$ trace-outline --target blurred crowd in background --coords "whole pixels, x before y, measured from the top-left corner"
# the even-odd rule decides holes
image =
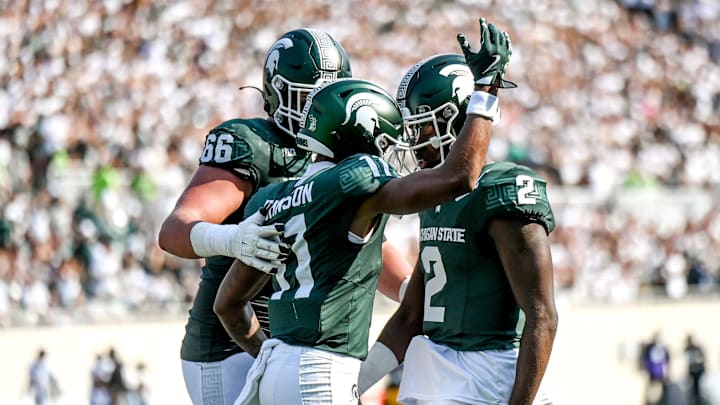
[[[558,291],[583,300],[633,301],[652,291],[678,299],[691,293],[718,291],[720,260],[720,207],[682,204],[680,219],[667,226],[635,217],[630,210],[623,210],[619,196],[630,191],[658,193],[661,201],[689,195],[716,201],[720,175],[720,3],[712,0],[602,1],[565,0],[527,1],[468,0],[462,1],[425,0],[303,1],[286,8],[280,1],[192,0],[0,0],[0,47],[6,57],[0,59],[0,113],[0,325],[57,323],[145,313],[137,309],[159,309],[176,314],[185,310],[197,286],[198,262],[175,259],[158,249],[156,231],[196,167],[207,131],[227,118],[264,116],[261,94],[240,85],[261,86],[264,53],[282,33],[301,25],[326,30],[342,43],[351,58],[354,76],[378,82],[393,94],[404,72],[420,59],[436,53],[460,52],[454,37],[459,31],[478,42],[477,19],[481,14],[511,34],[514,52],[507,78],[521,84],[518,89],[502,92],[502,122],[496,126],[489,157],[494,160],[512,160],[534,168],[547,177],[558,226],[552,236]]]
[[[146,405],[148,388],[146,380],[146,365],[142,362],[137,363],[132,367],[127,367],[114,348],[110,347],[106,352],[96,354],[89,375],[91,379],[88,405]],[[63,388],[59,383],[58,377],[51,364],[47,359],[47,352],[41,347],[29,367],[27,392],[32,396],[35,405],[53,405],[63,394]]]

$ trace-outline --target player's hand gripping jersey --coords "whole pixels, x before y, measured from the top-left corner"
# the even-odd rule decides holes
[[[310,153],[295,147],[293,139],[288,137],[269,121],[264,119],[234,119],[225,122],[210,131],[206,138],[205,146],[198,164],[223,168],[232,171],[242,178],[253,182],[255,188],[297,177],[302,174],[309,163]],[[208,362],[221,360],[232,354],[242,351],[229,336],[214,313],[212,307],[218,287],[234,259],[222,256],[206,257],[206,263],[202,270],[201,280],[186,328],[186,335],[183,341],[181,352],[182,359],[191,361]],[[235,224],[242,221],[245,204],[222,223]],[[266,318],[262,316],[267,310],[261,306],[265,301],[259,298],[260,305],[254,307],[263,326],[267,330]]]
[[[293,345],[310,346],[359,358],[366,356],[373,300],[381,266],[381,247],[386,216],[381,216],[374,230],[365,240],[348,232],[356,211],[369,194],[374,193],[397,175],[394,169],[378,157],[365,154],[355,154],[338,163],[297,181],[276,184],[260,189],[251,199],[245,215],[251,214],[263,204],[267,210],[266,223],[284,223],[287,241],[293,248],[284,266],[280,267],[273,280],[274,291],[269,301],[271,336]]]
[[[480,175],[477,188],[471,193],[459,197],[420,214],[420,263],[425,275],[424,333],[433,341],[460,351],[505,350],[518,346],[521,316],[492,240],[487,233],[488,224],[495,219],[514,219],[540,223],[549,234],[555,227],[553,214],[547,199],[545,181],[529,168],[507,162],[486,164]]]

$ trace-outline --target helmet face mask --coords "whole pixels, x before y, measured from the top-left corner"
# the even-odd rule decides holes
[[[462,55],[450,54],[440,54],[421,61],[410,69],[402,79],[397,95],[397,101],[403,114],[405,128],[402,145],[411,150],[416,168],[434,166],[443,162],[449,150],[465,121],[465,111],[469,97],[474,89],[473,77]]]
[[[277,99],[277,107],[275,111],[272,115],[277,126],[290,135],[295,136],[298,130],[304,104],[307,97],[316,86],[290,82],[282,76],[276,74],[271,83],[271,87]]]
[[[455,103],[449,101],[441,105],[430,111],[409,115],[404,118],[405,135],[407,143],[412,151],[418,166],[423,166],[418,160],[418,151],[431,146],[439,154],[437,162],[433,162],[433,166],[442,162],[445,158],[450,146],[455,142],[456,138],[454,128],[455,122],[461,114],[459,108]],[[428,127],[432,128],[430,131]]]
[[[302,127],[297,136],[297,143],[299,147],[329,158],[337,162],[356,153],[364,153],[380,156],[389,148],[396,143],[401,136],[403,125],[401,114],[392,96],[378,86],[365,80],[353,79],[341,79],[321,86],[313,91],[308,97],[302,116]]]
[[[315,88],[323,83],[352,75],[349,59],[342,46],[327,33],[311,29],[301,28],[286,33],[270,48],[266,56],[263,74],[263,88],[264,108],[281,130],[294,137],[299,129],[302,112],[307,95]]]
[[[401,136],[395,139],[382,139],[380,136],[378,139],[384,147],[382,155],[383,159],[396,169],[396,171],[401,175],[407,175],[417,170],[417,160],[414,153],[409,146],[404,140],[404,136]]]

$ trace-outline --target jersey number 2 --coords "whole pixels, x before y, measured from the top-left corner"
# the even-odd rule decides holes
[[[429,274],[434,274],[434,276],[426,282],[425,286],[424,309],[424,322],[444,322],[445,318],[445,307],[439,306],[430,306],[431,300],[434,295],[441,291],[447,282],[447,278],[441,255],[439,249],[435,246],[428,246],[423,248],[421,255],[422,265],[425,272]]]
[[[518,190],[517,194],[518,200],[518,204],[522,205],[527,204],[536,204],[536,198],[529,195],[535,193],[534,185],[534,181],[533,177],[526,175],[518,175],[516,178],[516,186],[523,186]]]

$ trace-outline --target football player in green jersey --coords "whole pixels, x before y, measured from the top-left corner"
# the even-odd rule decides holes
[[[300,176],[310,162],[310,152],[296,147],[295,138],[305,98],[310,91],[321,83],[351,76],[350,62],[343,48],[327,33],[311,29],[297,29],[284,34],[269,50],[266,56],[263,83],[264,108],[271,118],[234,119],[224,122],[210,131],[196,171],[159,233],[159,245],[168,252],[186,258],[206,257],[199,288],[190,311],[181,350],[182,368],[187,390],[194,404],[230,403],[239,395],[246,374],[253,359],[233,342],[212,310],[217,288],[235,257],[261,268],[277,267],[281,246],[277,238],[282,232],[274,226],[262,227],[251,221],[238,225],[249,196],[259,187]],[[385,261],[379,290],[390,297],[397,299],[398,287],[410,270],[400,255],[388,244],[383,244]],[[266,313],[267,297],[272,288],[268,286],[269,291],[262,292],[253,302],[258,313]],[[263,318],[263,326],[267,329],[267,321]]]
[[[546,182],[531,169],[509,162],[496,162],[484,166],[473,191],[420,213],[420,250],[418,262],[401,305],[382,331],[361,369],[359,385],[361,393],[404,360],[403,374],[398,400],[404,404],[520,404],[549,403],[544,392],[538,394],[550,354],[558,322],[553,293],[553,271],[548,236],[555,226],[553,214],[546,195]],[[472,86],[469,69],[461,55],[441,54],[422,61],[409,70],[401,82],[396,98],[404,113],[408,143],[414,148],[420,167],[434,167],[441,164],[456,138]]]
[[[341,79],[313,91],[308,97],[297,142],[299,147],[315,153],[317,157],[301,179],[265,187],[253,196],[246,211],[246,215],[261,207],[267,223],[284,223],[284,239],[293,247],[273,278],[274,291],[269,302],[271,340],[260,329],[248,301],[272,275],[236,261],[219,287],[214,309],[232,337],[250,353],[258,356],[237,404],[284,404],[307,403],[347,404],[358,402],[357,379],[361,360],[366,356],[374,292],[378,277],[380,256],[379,246],[387,214],[405,214],[420,211],[472,190],[485,158],[493,121],[498,111],[497,86],[478,85],[468,106],[468,117],[444,165],[400,178],[393,167],[380,157],[389,146],[397,143],[403,128],[402,117],[393,97],[376,85],[363,80]],[[478,73],[504,69],[510,57],[508,36],[482,20],[482,47],[469,55]]]

